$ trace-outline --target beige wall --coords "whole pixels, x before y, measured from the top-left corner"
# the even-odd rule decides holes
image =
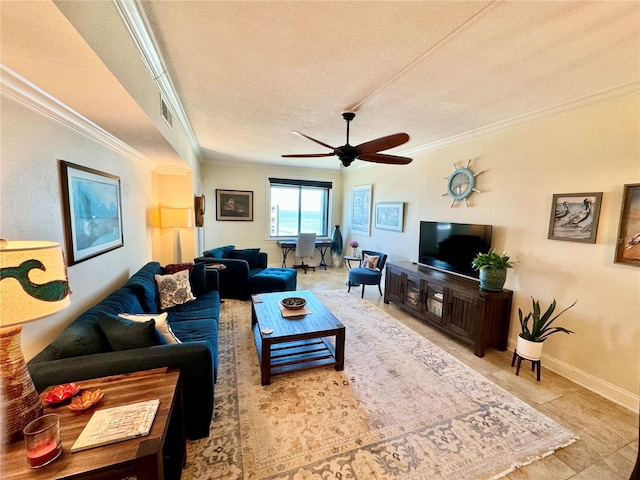
[[[397,233],[372,229],[372,237],[356,237],[364,247],[389,252],[390,260],[417,260],[418,229],[420,220],[428,220],[490,224],[494,225],[493,246],[500,251],[505,250],[521,262],[508,274],[507,287],[515,291],[510,334],[510,349],[514,346],[518,332],[517,309],[529,312],[531,295],[546,305],[555,298],[561,307],[567,306],[577,299],[577,305],[563,316],[562,325],[576,331],[575,335],[556,334],[545,343],[544,365],[635,410],[638,404],[640,349],[640,268],[613,263],[624,184],[640,182],[639,105],[638,94],[602,103],[473,139],[416,156],[407,167],[377,166],[347,171],[344,177],[345,205],[345,226],[350,224],[350,191],[354,185],[373,184],[373,201],[404,201],[406,205],[404,233]],[[546,239],[553,193],[604,192],[596,245]],[[484,192],[471,195],[469,208],[458,202],[452,209],[450,197],[442,197],[453,163],[463,167],[469,158],[473,172],[486,171],[477,177],[477,188]]]
[[[42,240],[57,241],[64,245],[64,230],[62,216],[58,161],[60,159],[116,175],[121,178],[124,247],[67,268],[71,291],[71,306],[51,317],[24,325],[22,343],[25,358],[29,359],[47,345],[73,318],[124,283],[129,276],[151,259],[151,229],[145,217],[153,201],[151,172],[110,149],[56,122],[19,105],[3,96],[1,100],[2,126],[0,141],[0,202],[2,206],[0,218],[0,236],[12,240]]]
[[[310,169],[252,164],[247,164],[240,166],[232,166],[224,164],[202,164],[201,169],[203,189],[207,202],[204,224],[204,250],[232,243],[238,248],[259,247],[263,251],[268,253],[269,266],[281,266],[282,254],[275,241],[269,239],[269,223],[270,217],[268,177],[333,181],[330,226],[330,234],[334,224],[341,224],[343,199],[342,194],[342,176],[339,171]],[[245,190],[253,191],[254,220],[250,222],[244,221],[216,221],[216,189]]]

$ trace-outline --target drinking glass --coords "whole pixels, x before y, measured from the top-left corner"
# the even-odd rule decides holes
[[[62,452],[62,447],[60,431],[60,417],[56,414],[47,414],[36,419],[29,423],[23,430],[28,466],[31,468],[38,468],[48,464],[57,458]]]

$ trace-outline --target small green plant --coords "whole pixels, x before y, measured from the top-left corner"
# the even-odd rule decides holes
[[[571,305],[563,310],[552,318],[554,312],[556,307],[556,303],[555,298],[542,316],[539,302],[532,298],[533,305],[532,311],[523,317],[522,309],[519,309],[519,318],[521,326],[521,331],[520,336],[525,339],[534,342],[542,342],[554,333],[563,332],[569,334],[575,333],[562,327],[550,326],[557,318],[576,304],[577,300]],[[528,325],[531,319],[531,327]]]
[[[517,262],[510,260],[509,255],[505,252],[498,254],[495,249],[491,249],[488,253],[478,253],[472,262],[472,267],[476,270],[483,270],[487,269],[496,270],[505,270],[509,268],[513,268],[513,263]]]

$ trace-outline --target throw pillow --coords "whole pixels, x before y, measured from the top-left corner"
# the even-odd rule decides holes
[[[173,274],[183,270],[188,270],[192,293],[197,296],[207,293],[207,284],[205,268],[207,264],[203,263],[181,263],[177,264],[167,264],[161,271],[162,274]]]
[[[176,344],[182,342],[176,337],[167,321],[168,313],[164,312],[159,314],[132,314],[122,313],[118,314],[119,317],[138,322],[145,322],[154,319],[156,328],[166,341],[169,344]]]
[[[220,247],[208,250],[203,252],[203,256],[218,258],[230,258],[231,252],[235,249],[235,245],[229,245]]]
[[[97,321],[99,326],[107,338],[112,349],[116,351],[148,347],[163,344],[156,329],[154,319],[144,322],[137,322],[119,317],[111,314],[99,314]]]
[[[233,251],[232,258],[246,260],[248,263],[250,269],[259,267],[259,258],[260,248],[246,248],[248,249],[236,250]]]
[[[191,290],[189,279],[189,270],[183,270],[174,274],[162,275],[155,274],[155,278],[158,288],[161,309],[165,310],[168,308],[186,303],[195,300]]]
[[[378,262],[379,260],[379,256],[364,254],[363,265],[364,268],[375,270],[377,269]]]

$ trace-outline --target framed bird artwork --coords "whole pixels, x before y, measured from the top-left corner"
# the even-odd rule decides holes
[[[616,248],[615,263],[623,263],[636,266],[640,266],[640,184],[626,184],[624,189],[617,245]]]
[[[584,193],[554,194],[553,196],[548,237],[549,239],[589,243],[596,243],[596,237],[603,192],[596,193]]]

